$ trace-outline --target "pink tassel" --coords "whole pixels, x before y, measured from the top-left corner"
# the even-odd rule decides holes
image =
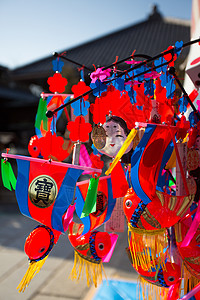
[[[84,144],[81,144],[80,151],[79,162],[80,166],[83,166],[92,167],[92,163],[90,159],[89,155],[86,148]],[[89,174],[91,172],[85,171],[84,170],[83,175],[85,174]]]

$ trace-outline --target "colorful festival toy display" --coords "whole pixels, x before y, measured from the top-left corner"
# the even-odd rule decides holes
[[[124,245],[133,268],[138,274],[142,290],[141,299],[159,299],[176,300],[184,295],[183,299],[189,299],[193,296],[200,300],[200,208],[199,204],[200,158],[200,112],[193,103],[198,94],[196,89],[188,96],[177,76],[174,64],[183,48],[199,41],[199,39],[185,44],[178,42],[153,58],[146,55],[133,54],[129,57],[120,61],[116,60],[112,65],[92,70],[90,87],[84,81],[84,65],[80,70],[81,80],[71,88],[72,94],[64,94],[68,82],[61,74],[65,56],[57,54],[53,62],[54,75],[48,79],[50,94],[42,93],[35,121],[35,136],[31,137],[28,147],[30,156],[24,156],[2,153],[1,171],[4,186],[10,190],[14,189],[19,207],[22,214],[41,223],[27,237],[24,248],[29,260],[29,267],[18,287],[19,292],[23,292],[42,267],[45,261],[62,234],[66,234],[74,250],[74,265],[70,275],[71,279],[78,281],[85,274],[88,286],[94,282],[95,288],[102,281],[103,263],[109,262],[117,242],[117,229],[114,224],[111,232],[97,230],[100,226],[112,220],[116,203],[120,201],[127,222],[128,236],[128,245]],[[66,129],[69,133],[69,140],[57,134],[57,121],[64,113],[68,123]],[[10,163],[13,158],[17,161],[18,170],[16,179]],[[184,114],[189,107],[193,108],[187,121]],[[111,160],[108,168],[103,160],[106,155]],[[69,119],[69,106],[73,110],[74,120]],[[122,62],[126,62],[126,70],[118,69]],[[93,120],[92,125],[87,120],[90,111]],[[182,92],[182,96],[178,97],[178,89]]]

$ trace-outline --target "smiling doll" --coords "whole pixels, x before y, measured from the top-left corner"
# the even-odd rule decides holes
[[[127,127],[126,122],[121,118],[117,116],[109,116],[106,121],[103,125],[103,127],[106,133],[106,142],[104,147],[100,149],[98,149],[99,152],[106,155],[110,157],[115,157],[119,151],[127,137],[130,131]],[[127,149],[125,153],[122,158],[122,162],[126,163],[130,162],[130,160],[132,152],[132,142],[129,147]]]

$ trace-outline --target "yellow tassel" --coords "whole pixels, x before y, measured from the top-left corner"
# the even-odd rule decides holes
[[[159,263],[165,271],[165,259],[167,254],[163,252],[166,247],[167,249],[167,240],[166,229],[156,230],[146,230],[137,228],[133,228],[129,223],[128,226],[128,240],[131,254],[133,263],[133,265],[137,271],[139,266],[140,266],[146,271],[156,267]],[[131,239],[129,238],[131,234]]]
[[[200,280],[191,274],[187,269],[185,265],[184,266],[183,268],[184,272],[184,295],[186,294],[194,288],[200,281]]]
[[[17,288],[19,293],[25,291],[26,287],[28,287],[28,286],[30,282],[37,273],[39,273],[39,272],[44,264],[48,256],[47,255],[44,259],[37,261],[32,261],[29,263],[29,267],[21,281]]]
[[[143,277],[139,276],[138,281],[138,290],[139,295],[138,299],[141,300],[161,300],[159,299],[165,300],[167,299],[168,289],[168,288],[158,286],[148,282]],[[142,295],[142,299],[141,297]]]
[[[94,262],[93,258],[89,260],[82,256],[76,251],[74,253],[74,264],[69,277],[70,277],[71,280],[76,280],[77,282],[81,279],[79,278],[83,279],[84,269],[86,274],[87,284],[89,287],[93,282],[95,286],[96,288],[97,286],[97,284],[102,282],[102,272],[103,272],[105,277],[106,277],[102,261],[98,262]]]

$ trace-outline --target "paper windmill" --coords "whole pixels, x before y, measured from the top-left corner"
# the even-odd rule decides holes
[[[91,83],[95,83],[98,78],[101,82],[102,81],[108,77],[110,76],[111,69],[110,71],[110,69],[102,70],[104,68],[98,68],[97,70],[90,75],[91,80],[92,79]]]

